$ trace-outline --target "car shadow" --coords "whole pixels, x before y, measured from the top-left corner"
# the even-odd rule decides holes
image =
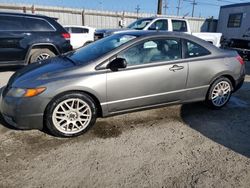
[[[249,158],[250,158],[250,98],[247,97],[250,90],[244,90],[244,88],[250,89],[250,83],[245,83],[242,90],[240,90],[238,94],[233,95],[229,102],[226,106],[219,110],[213,110],[200,103],[186,104],[181,107],[181,116],[184,122],[193,129],[199,132],[206,137],[228,148]]]
[[[22,66],[12,66],[10,67],[2,67],[0,68],[0,72],[11,72],[9,71],[14,72],[24,67]]]

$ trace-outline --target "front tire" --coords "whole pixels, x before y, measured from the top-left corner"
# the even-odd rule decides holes
[[[49,104],[46,110],[45,117],[46,126],[51,133],[56,136],[65,137],[72,137],[80,135],[84,133],[91,127],[94,125],[97,117],[97,109],[95,103],[91,97],[85,94],[79,92],[75,93],[68,93],[64,95],[57,97]]]
[[[230,99],[233,89],[232,83],[231,82],[228,78],[224,77],[220,77],[222,78],[217,79],[211,86],[208,92],[206,99],[206,104],[210,107],[214,109],[219,109],[226,105]]]

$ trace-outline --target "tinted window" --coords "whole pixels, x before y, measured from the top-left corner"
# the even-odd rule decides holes
[[[3,31],[20,31],[27,30],[27,28],[25,28],[25,22],[23,18],[22,17],[10,16],[0,16],[0,30]]]
[[[166,20],[158,20],[156,21],[151,25],[149,29],[152,30],[150,29],[163,30],[168,30],[168,21]]]
[[[242,17],[242,13],[237,13],[239,14],[230,14],[229,16],[227,28],[228,26],[229,28],[232,27],[232,28],[236,27],[240,27],[241,25]]]
[[[210,53],[207,49],[195,43],[190,41],[186,41],[187,50],[186,55],[187,58],[196,57],[203,56],[211,54]]]
[[[178,20],[172,20],[173,31],[182,32],[187,32],[187,28],[186,21]]]
[[[88,33],[89,31],[89,30],[84,28],[72,27],[71,30],[72,33]]]
[[[53,31],[55,30],[46,20],[34,18],[25,18],[27,24],[29,28],[29,30],[34,31]]]
[[[134,65],[151,63],[155,62],[164,61],[176,60],[181,58],[181,45],[179,40],[177,39],[154,39],[156,40],[151,40],[144,42],[132,47],[118,55],[119,57],[124,58],[125,58],[129,66],[130,65]]]

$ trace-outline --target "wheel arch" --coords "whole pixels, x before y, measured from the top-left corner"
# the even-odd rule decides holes
[[[234,78],[231,74],[227,73],[223,73],[223,74],[216,75],[215,78],[214,76],[212,80],[211,80],[209,84],[210,85],[209,89],[213,83],[218,79],[222,77],[226,77],[227,78],[231,81],[233,87],[233,91],[234,90],[236,86],[236,82]]]
[[[29,48],[25,58],[25,65],[27,65],[29,63],[31,55],[32,55],[32,50],[37,49],[48,49],[54,53],[55,55],[59,55],[60,53],[58,49],[54,44],[50,43],[38,43],[31,45]]]
[[[101,106],[100,100],[92,93],[88,91],[82,90],[66,90],[68,91],[64,91],[55,95],[46,106],[44,113],[45,114],[50,104],[57,98],[64,95],[71,93],[81,93],[87,95],[93,99],[96,105],[97,109],[97,117],[102,117],[103,115],[103,110]]]

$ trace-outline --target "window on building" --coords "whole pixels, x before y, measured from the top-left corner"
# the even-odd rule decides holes
[[[242,13],[238,13],[236,14],[230,14],[229,16],[228,23],[227,27],[230,28],[234,28],[241,27],[241,23],[243,14]]]

